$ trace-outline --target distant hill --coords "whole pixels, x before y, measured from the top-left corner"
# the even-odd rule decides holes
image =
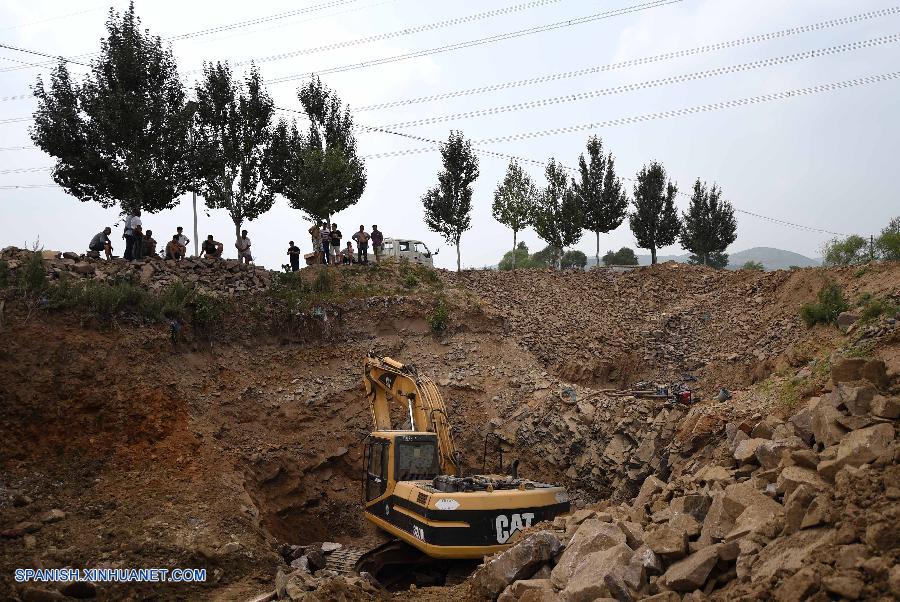
[[[755,261],[761,263],[766,270],[787,269],[792,266],[805,267],[821,266],[820,258],[813,259],[797,253],[780,249],[768,247],[755,247],[742,251],[729,253],[729,262],[728,269],[738,269],[749,261]],[[688,263],[689,254],[680,255],[657,255],[658,262],[673,261],[684,263]],[[639,265],[649,265],[651,260],[650,255],[638,255]],[[588,267],[594,265],[594,257],[588,257]]]

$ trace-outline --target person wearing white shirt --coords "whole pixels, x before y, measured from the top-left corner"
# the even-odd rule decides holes
[[[134,232],[135,225],[139,230],[142,226],[140,218],[140,209],[131,214],[127,215],[124,221],[124,229],[123,236],[126,244],[123,258],[129,261],[135,259],[135,254],[136,242],[139,235]]]
[[[253,260],[250,249],[251,245],[251,242],[248,236],[248,231],[243,230],[240,237],[237,240],[235,246],[238,252],[238,260],[242,263],[249,264]]]
[[[186,257],[187,246],[190,242],[189,238],[183,234],[183,227],[179,226],[177,228],[177,237],[178,243],[182,248],[182,257]]]

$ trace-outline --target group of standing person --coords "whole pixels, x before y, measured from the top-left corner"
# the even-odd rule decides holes
[[[360,225],[359,230],[353,234],[344,247],[342,247],[343,236],[337,224],[321,221],[313,224],[308,231],[310,235],[315,257],[313,262],[328,265],[335,265],[340,264],[349,265],[353,263],[367,264],[369,247],[371,243],[376,262],[380,261],[380,255],[383,248],[383,235],[376,225],[372,225],[372,233],[366,232],[364,225]],[[292,271],[298,271],[300,262],[300,250],[293,241],[289,241],[288,253]],[[353,249],[353,241],[358,246]]]

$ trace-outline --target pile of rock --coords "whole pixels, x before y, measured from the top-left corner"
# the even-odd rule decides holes
[[[189,258],[179,261],[170,261],[153,258],[146,258],[130,262],[118,259],[107,261],[69,252],[43,251],[45,269],[52,279],[73,278],[103,282],[111,282],[121,279],[132,280],[151,290],[159,290],[177,283],[190,284],[207,293],[222,295],[238,295],[265,289],[271,283],[271,272],[260,266],[243,266],[236,260],[227,259]],[[0,259],[5,261],[13,277],[32,251],[9,247],[0,251]]]
[[[668,600],[703,599],[708,595],[799,601],[815,595],[855,600],[900,597],[900,465],[900,441],[896,437],[900,416],[900,397],[886,393],[882,362],[850,360],[836,363],[833,374],[837,384],[827,394],[814,398],[786,422],[771,416],[757,422],[728,422],[714,460],[663,479],[647,476],[632,503],[584,508],[533,533],[505,552],[486,561],[473,577],[472,584],[483,596],[507,600],[585,601],[603,598]],[[861,379],[864,374],[882,385]]]

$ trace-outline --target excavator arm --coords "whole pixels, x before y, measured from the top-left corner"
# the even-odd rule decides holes
[[[403,364],[391,358],[369,355],[366,360],[364,382],[365,389],[376,430],[395,430],[390,414],[391,404],[398,404],[409,418],[410,430],[422,432],[431,432],[437,435],[441,469],[445,474],[458,475],[460,471],[460,460],[453,441],[450,424],[443,399],[436,385],[430,378],[420,375],[414,366]]]

